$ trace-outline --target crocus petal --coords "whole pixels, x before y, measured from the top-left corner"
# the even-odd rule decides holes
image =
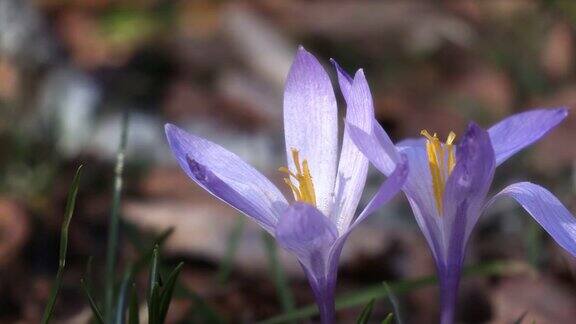
[[[276,238],[280,246],[289,251],[295,254],[305,270],[313,287],[320,285],[325,281],[327,274],[329,253],[331,248],[338,236],[337,228],[323,213],[313,206],[305,203],[301,203],[297,202],[289,206],[279,220],[276,230]]]
[[[313,269],[317,268],[314,262],[322,262],[321,258],[316,260],[315,256],[321,256],[331,245],[336,240],[338,233],[334,224],[315,207],[305,203],[296,202],[288,207],[284,213],[280,218],[276,230],[276,237],[280,245],[284,248],[294,253],[303,264],[310,265]]]
[[[334,204],[331,216],[339,231],[339,233],[343,233],[349,226],[353,218],[365,185],[369,163],[367,158],[361,153],[349,137],[347,128],[345,129],[334,192],[335,193]],[[359,70],[356,74],[348,96],[346,118],[348,125],[352,125],[364,131],[370,131],[374,112],[371,93],[363,71]]]
[[[543,137],[552,129],[558,125],[567,116],[568,112],[566,108],[559,108],[555,109],[538,109],[516,114],[505,119],[493,126],[488,130],[495,151],[497,166],[502,163],[514,154]]]
[[[276,237],[280,246],[295,254],[303,267],[312,289],[314,293],[315,299],[320,311],[322,323],[333,323],[334,317],[334,293],[337,268],[329,267],[330,252],[338,236],[337,228],[323,213],[313,206],[305,203],[293,203],[286,211],[280,219],[276,229]]]
[[[470,123],[457,148],[456,155],[456,164],[447,181],[444,194],[444,210],[442,215],[445,232],[444,242],[449,250],[455,236],[462,236],[463,241],[456,243],[464,246],[468,237],[480,214],[493,178],[495,167],[495,158],[494,153],[488,132],[484,130],[474,123]]]
[[[492,204],[497,198],[508,197],[513,198],[546,230],[559,245],[571,254],[576,257],[576,220],[572,214],[567,209],[553,194],[546,189],[538,185],[528,182],[520,182],[508,186],[492,198],[488,205]]]
[[[351,139],[357,147],[379,171],[388,176],[394,171],[397,162],[399,158],[398,153],[396,148],[386,133],[376,120],[373,118],[371,132],[359,128],[349,123],[346,124],[346,128]]]
[[[307,159],[314,184],[317,206],[325,215],[329,215],[333,198],[333,194],[336,171],[337,147],[338,142],[337,109],[336,101],[330,79],[316,58],[302,47],[300,47],[287,77],[284,95],[284,127],[289,169],[296,171],[292,158],[292,149],[299,150],[301,160]]]
[[[400,148],[401,147],[415,147],[413,146],[420,147],[424,147],[426,144],[426,139],[422,137],[418,137],[420,138],[407,138],[400,141],[396,143],[396,146]]]
[[[167,123],[165,130],[169,145],[180,166],[190,178],[211,193],[240,211],[253,218],[268,231],[272,229],[287,206],[287,201],[277,188],[266,177],[246,163],[233,153],[205,139],[192,135],[173,125]]]
[[[442,254],[439,241],[441,236],[439,224],[439,217],[435,205],[428,161],[424,145],[404,146],[395,147],[387,136],[383,140],[379,140],[375,134],[378,132],[385,133],[378,124],[374,119],[373,124],[373,134],[369,134],[351,125],[346,125],[350,130],[350,136],[362,153],[367,156],[370,161],[379,171],[388,176],[393,172],[399,159],[399,151],[406,156],[410,170],[404,185],[404,189],[413,210],[417,222],[429,244],[435,257]],[[411,141],[414,143],[419,143],[422,141]]]
[[[344,98],[348,105],[349,97],[349,95],[352,87],[353,79],[334,59],[330,59],[330,62],[333,64],[337,71],[338,80],[339,84],[339,87]]]
[[[441,301],[441,323],[453,323],[454,314],[466,243],[470,232],[479,216],[492,181],[495,168],[495,160],[494,153],[488,132],[484,130],[474,123],[470,123],[457,148],[456,155],[456,164],[446,183],[443,202],[443,212],[441,216],[442,248],[442,259],[436,259],[440,283]]]
[[[425,212],[424,214],[431,216],[434,222],[439,219],[439,214],[436,207],[436,203],[434,198],[432,182],[427,154],[424,146],[406,146],[404,147],[398,147],[398,150],[407,157],[410,168],[410,172],[407,180],[405,184],[405,191],[409,198],[413,199],[413,202],[418,204],[420,209]]]

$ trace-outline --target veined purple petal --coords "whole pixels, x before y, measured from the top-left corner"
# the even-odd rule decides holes
[[[284,95],[284,126],[288,167],[295,172],[295,168],[292,158],[292,149],[299,150],[301,160],[307,159],[314,182],[317,206],[326,215],[330,215],[333,198],[338,148],[337,104],[330,79],[316,58],[300,46],[287,78]]]
[[[444,209],[441,219],[443,237],[442,242],[444,257],[436,261],[440,280],[441,302],[441,323],[447,324],[453,323],[454,314],[462,266],[464,258],[466,243],[470,232],[475,224],[482,209],[485,198],[491,184],[495,168],[495,160],[494,153],[488,133],[474,123],[470,123],[457,148],[456,155],[456,164],[446,183],[443,202]]]
[[[339,162],[334,193],[335,193],[334,202],[331,218],[338,228],[339,233],[344,233],[351,223],[364,188],[369,164],[368,160],[358,149],[349,137],[347,127],[344,132],[342,148]],[[359,70],[356,74],[348,96],[346,118],[348,125],[352,125],[364,131],[370,131],[374,114],[372,98],[368,84],[363,71]]]
[[[429,215],[432,219],[433,222],[438,222],[440,218],[436,205],[433,190],[432,180],[430,172],[429,163],[425,146],[414,146],[398,147],[399,152],[406,155],[409,164],[410,170],[405,186],[405,192],[419,207],[422,211],[424,215]]]
[[[399,159],[397,150],[385,132],[375,119],[372,119],[372,131],[367,131],[347,122],[346,127],[348,134],[350,138],[358,148],[378,170],[387,176],[393,172]]]
[[[315,297],[316,302],[320,311],[322,323],[333,323],[335,314],[334,303],[334,292],[337,275],[337,257],[334,263],[330,263],[331,252],[338,235],[337,228],[321,211],[310,205],[303,203],[295,203],[289,207],[280,219],[276,231],[276,237],[279,245],[295,254],[303,267]]]
[[[419,146],[424,147],[426,144],[426,140],[424,137],[421,137],[417,138],[407,138],[402,140],[397,143],[396,144],[397,147],[408,147]]]
[[[338,80],[340,89],[343,96],[347,104],[348,104],[350,91],[352,87],[353,79],[334,59],[330,59],[330,62],[333,64],[337,71]]]
[[[412,208],[417,222],[430,246],[435,258],[439,258],[443,254],[440,247],[440,240],[442,236],[440,230],[440,219],[435,204],[432,188],[432,184],[426,151],[424,145],[404,146],[395,147],[389,139],[383,141],[378,139],[375,135],[381,128],[375,120],[373,121],[374,134],[369,134],[351,125],[347,125],[350,130],[350,136],[357,146],[362,152],[378,170],[387,176],[391,174],[396,166],[399,154],[397,150],[406,156],[410,170],[404,185],[404,189]]]
[[[576,257],[576,220],[572,214],[567,209],[553,194],[546,189],[538,185],[528,182],[521,182],[510,185],[492,198],[488,205],[492,204],[497,198],[509,197],[514,199],[544,228],[561,247],[571,254]]]
[[[480,214],[493,179],[495,167],[495,157],[488,132],[471,122],[457,147],[456,156],[456,164],[447,181],[444,194],[444,202],[443,223],[446,235],[445,242],[448,248],[455,235],[462,235],[462,240],[456,244],[465,245],[468,237]],[[461,220],[457,218],[465,218]]]
[[[276,238],[281,246],[297,255],[300,261],[312,269],[319,269],[324,267],[316,264],[316,262],[323,262],[322,258],[314,258],[320,256],[326,252],[336,239],[338,235],[337,229],[334,225],[323,213],[313,206],[305,203],[296,202],[288,207],[284,213],[280,218],[276,228]]]
[[[560,122],[566,118],[568,111],[565,107],[555,109],[542,109],[532,110],[510,116],[491,127],[488,131],[495,151],[497,166],[502,163],[514,154],[543,137],[552,129],[556,127]]]
[[[287,206],[287,201],[277,188],[266,177],[246,163],[233,153],[205,139],[192,135],[173,125],[167,123],[165,130],[169,145],[180,166],[188,176],[206,190],[238,210],[253,218],[267,230],[270,232]]]

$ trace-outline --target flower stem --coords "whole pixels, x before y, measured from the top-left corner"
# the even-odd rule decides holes
[[[455,313],[460,280],[461,266],[453,264],[452,265],[440,270],[440,292],[441,314],[441,324],[450,324],[454,323]]]
[[[331,324],[335,323],[335,292],[336,276],[321,277],[313,286],[315,298],[318,308],[320,314],[321,324]]]
[[[122,176],[123,174],[125,154],[127,144],[128,130],[128,110],[123,112],[119,149],[116,157],[116,161],[112,202],[110,217],[109,221],[108,236],[106,255],[105,278],[105,296],[104,311],[106,320],[111,322],[113,317],[113,305],[115,285],[115,270],[117,254],[119,230],[120,216],[119,217],[123,182]]]

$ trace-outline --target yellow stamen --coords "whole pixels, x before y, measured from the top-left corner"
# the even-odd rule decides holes
[[[284,178],[284,181],[291,190],[295,200],[308,203],[312,205],[316,206],[316,200],[314,187],[307,160],[305,159],[300,163],[299,151],[296,149],[292,149],[292,157],[296,169],[296,173],[292,172],[286,167],[280,167],[278,170],[283,173],[287,173],[288,177]],[[297,182],[297,186],[293,183],[291,177]]]
[[[431,176],[432,178],[433,191],[437,208],[440,215],[443,213],[443,198],[446,182],[456,163],[454,144],[453,144],[456,138],[455,132],[450,132],[445,143],[442,143],[435,132],[432,136],[427,130],[422,130],[421,135],[427,138],[426,148]]]

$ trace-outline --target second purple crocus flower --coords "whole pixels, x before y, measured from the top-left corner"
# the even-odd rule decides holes
[[[378,170],[387,175],[395,168],[399,153],[406,154],[410,167],[410,173],[403,188],[415,216],[416,220],[428,243],[435,259],[440,282],[441,306],[441,324],[453,323],[457,294],[466,245],[479,216],[498,198],[509,197],[514,199],[552,236],[557,243],[572,255],[576,256],[576,220],[557,198],[546,189],[530,182],[521,182],[510,185],[488,200],[487,195],[493,179],[495,168],[517,152],[541,138],[562,121],[567,115],[567,109],[561,108],[534,110],[514,115],[485,130],[474,123],[470,124],[458,144],[454,144],[455,134],[451,132],[444,144],[435,134],[422,131],[424,138],[404,141],[394,145],[375,119],[372,130],[366,131],[350,125],[349,133],[352,139]]]
[[[279,169],[285,176],[286,186],[292,191],[294,202],[290,204],[281,191],[263,175],[229,151],[207,140],[188,133],[170,124],[166,124],[166,135],[172,151],[185,173],[200,186],[215,196],[251,218],[277,239],[279,244],[296,255],[307,276],[320,311],[322,323],[333,323],[335,314],[334,299],[338,262],[345,241],[351,230],[367,216],[399,192],[408,174],[407,162],[400,156],[386,180],[363,211],[356,217],[356,210],[365,184],[369,160],[356,148],[345,129],[341,150],[338,146],[338,117],[336,101],[330,79],[316,58],[300,47],[287,78],[284,96],[284,125],[287,159],[287,166]],[[369,88],[363,72],[359,70],[353,79],[345,75],[339,74],[340,87],[347,105],[346,119],[349,124],[367,132],[371,129],[374,112]]]

